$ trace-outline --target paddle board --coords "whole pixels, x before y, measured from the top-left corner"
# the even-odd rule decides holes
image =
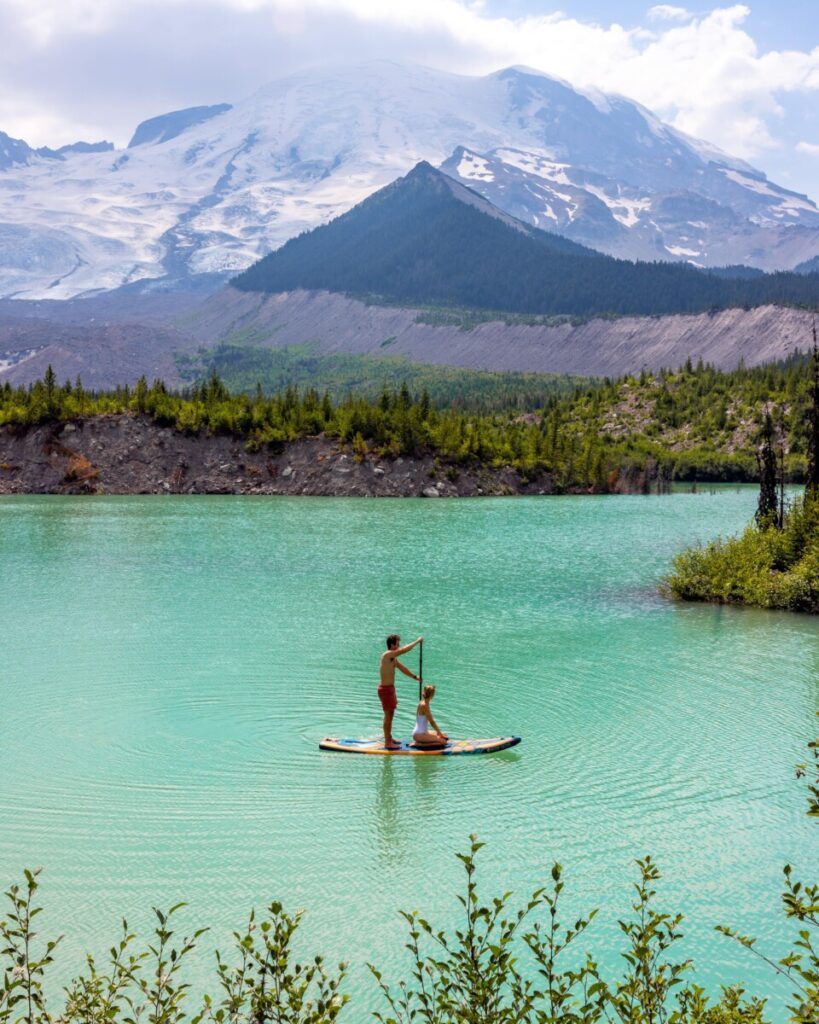
[[[319,742],[319,749],[339,752],[378,755],[419,756],[445,756],[483,754],[497,752],[514,746],[522,742],[520,737],[486,738],[450,740],[440,747],[427,748],[415,746],[408,742],[402,742],[398,749],[386,749],[382,739],[325,738]]]

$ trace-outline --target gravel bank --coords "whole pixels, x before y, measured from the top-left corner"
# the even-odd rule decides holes
[[[139,416],[111,415],[63,424],[51,424],[25,429],[0,427],[0,494],[31,493],[70,494],[240,494],[417,497],[442,497],[552,493],[552,482],[547,474],[533,481],[524,481],[514,469],[483,466],[456,467],[442,465],[431,457],[390,460],[373,455],[357,462],[349,449],[326,437],[307,438],[287,445],[279,452],[248,453],[241,440],[225,436],[188,436]]]

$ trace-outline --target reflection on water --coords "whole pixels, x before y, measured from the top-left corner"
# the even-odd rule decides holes
[[[391,756],[380,757],[377,776],[376,798],[374,802],[374,829],[377,840],[377,848],[381,862],[401,863],[406,846],[403,834],[403,829],[406,823],[402,817],[401,803],[398,789],[399,783],[397,772],[399,768]]]
[[[417,757],[412,759],[414,769],[415,797],[420,811],[432,817],[436,810],[436,790],[435,781],[437,776],[447,769],[448,760],[438,757]]]
[[[422,848],[428,832],[437,828],[439,816],[444,810],[440,805],[440,787],[435,785],[442,773],[455,770],[449,763],[453,758],[431,757],[399,757],[381,756],[370,758],[379,762],[376,777],[376,790],[373,805],[373,820],[378,852],[383,863],[402,864],[408,856],[417,861],[420,842]]]

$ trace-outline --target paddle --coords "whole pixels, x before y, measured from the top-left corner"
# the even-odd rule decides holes
[[[419,702],[422,698],[423,682],[423,640],[420,641],[419,648]]]

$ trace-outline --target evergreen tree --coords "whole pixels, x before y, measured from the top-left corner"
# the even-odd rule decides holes
[[[56,411],[56,405],[55,398],[57,390],[56,375],[51,364],[49,364],[43,379],[45,391],[48,415],[53,416]]]
[[[770,412],[766,410],[762,428],[762,442],[757,453],[760,479],[760,488],[756,518],[757,523],[762,527],[778,525],[777,467],[774,446],[774,434],[773,423]]]
[[[819,346],[817,346],[817,335],[816,322],[814,317],[813,328],[812,373],[808,441],[808,462],[806,488],[806,496],[813,499],[819,499]]]
[[[134,392],[136,405],[136,411],[140,413],[145,413],[147,408],[147,403],[148,389],[146,379],[144,375],[139,378]]]

